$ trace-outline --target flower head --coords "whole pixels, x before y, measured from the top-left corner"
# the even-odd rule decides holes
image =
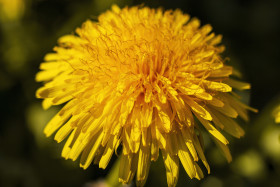
[[[37,91],[36,96],[44,99],[43,108],[66,103],[60,111],[47,125],[44,132],[48,137],[56,131],[55,140],[59,142],[68,137],[62,152],[63,157],[75,160],[81,155],[80,166],[86,169],[92,162],[99,164],[99,168],[106,168],[113,154],[118,147],[122,147],[121,160],[119,172],[119,180],[124,183],[129,183],[136,173],[137,185],[143,185],[147,178],[151,161],[156,161],[161,151],[166,169],[168,185],[173,186],[177,183],[180,161],[190,178],[203,178],[203,173],[197,163],[200,159],[207,169],[209,174],[210,169],[203,152],[203,144],[200,130],[203,126],[224,153],[228,161],[232,159],[227,145],[228,141],[220,131],[224,131],[238,138],[244,135],[244,131],[233,119],[239,115],[246,120],[249,107],[239,101],[232,89],[249,89],[250,85],[230,78],[232,67],[225,65],[220,53],[224,51],[224,46],[220,45],[221,36],[211,33],[212,28],[209,24],[201,27],[198,19],[194,19],[178,10],[172,11],[166,11],[144,7],[120,8],[114,5],[111,10],[101,14],[98,18],[98,22],[86,21],[81,28],[76,29],[76,34],[61,37],[58,42],[59,46],[54,48],[55,53],[47,54],[44,61],[40,67],[41,71],[36,75],[36,80],[45,82],[44,86]],[[197,120],[203,125],[197,124]]]

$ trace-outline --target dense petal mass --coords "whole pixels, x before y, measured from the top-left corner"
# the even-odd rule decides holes
[[[43,106],[46,110],[51,106],[66,103],[47,125],[44,132],[48,137],[56,132],[54,139],[60,142],[67,138],[62,154],[67,159],[75,160],[80,156],[80,166],[86,169],[93,162],[101,168],[106,168],[112,156],[118,147],[122,147],[121,162],[119,173],[119,180],[124,183],[130,183],[135,175],[138,186],[143,186],[147,178],[151,161],[157,160],[160,150],[166,169],[168,186],[175,186],[177,182],[180,162],[190,178],[202,179],[203,173],[197,163],[200,159],[209,173],[210,169],[203,152],[203,143],[201,137],[201,128],[205,129],[225,154],[226,158],[230,161],[231,157],[227,145],[228,141],[221,132],[223,130],[236,137],[244,136],[244,130],[232,119],[240,116],[246,120],[249,107],[239,101],[232,89],[249,89],[250,85],[230,78],[232,67],[225,65],[224,60],[220,55],[224,50],[224,46],[220,45],[221,36],[211,33],[211,25],[200,26],[199,19],[194,19],[178,10],[172,11],[166,11],[144,7],[120,8],[114,5],[112,9],[100,15],[97,22],[87,20],[81,28],[76,29],[76,34],[63,36],[59,40],[59,45],[54,48],[54,53],[45,55],[45,61],[40,66],[41,71],[36,75],[36,81],[44,81],[44,86],[37,90],[36,97],[44,99]]]

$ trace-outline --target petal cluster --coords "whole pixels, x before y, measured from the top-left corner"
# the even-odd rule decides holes
[[[77,29],[75,34],[63,36],[58,41],[59,45],[54,48],[54,53],[46,54],[45,61],[40,66],[41,71],[36,75],[36,81],[44,81],[44,86],[37,90],[36,96],[43,99],[43,107],[46,109],[53,105],[65,104],[47,125],[44,131],[47,137],[55,133],[55,141],[60,142],[67,139],[61,155],[67,159],[76,160],[80,155],[80,166],[86,169],[93,162],[101,168],[106,168],[113,154],[119,147],[122,151],[120,156],[121,162],[119,172],[119,178],[122,183],[129,183],[136,175],[137,186],[143,186],[147,178],[151,161],[157,160],[161,151],[166,169],[167,181],[169,186],[175,186],[177,181],[180,161],[190,178],[203,178],[203,173],[198,164],[199,159],[210,173],[210,169],[203,152],[203,142],[200,129],[205,129],[225,154],[227,161],[232,159],[227,145],[228,141],[220,131],[224,131],[238,138],[244,135],[244,131],[233,119],[239,116],[247,120],[247,109],[252,109],[242,103],[232,89],[249,89],[250,85],[230,78],[232,67],[224,64],[224,60],[220,55],[224,50],[224,46],[220,45],[222,37],[211,32],[212,28],[208,25],[200,26],[199,20],[184,14],[179,10],[167,11],[145,7],[120,8],[114,5],[111,10],[101,14],[96,22],[89,20],[84,23],[82,27]]]

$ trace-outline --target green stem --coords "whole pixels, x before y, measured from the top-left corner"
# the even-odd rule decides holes
[[[115,162],[113,166],[110,171],[105,180],[108,186],[110,187],[114,187],[121,186],[121,183],[119,181],[119,172],[120,160],[120,156]]]

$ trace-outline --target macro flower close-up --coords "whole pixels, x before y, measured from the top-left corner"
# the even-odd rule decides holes
[[[53,105],[65,104],[60,111],[53,117],[44,129],[44,133],[48,136],[55,134],[54,139],[58,142],[67,139],[62,152],[62,157],[73,160],[80,159],[80,166],[86,170],[93,162],[105,170],[114,152],[120,157],[119,180],[123,183],[130,183],[135,175],[137,186],[143,186],[148,176],[151,161],[155,161],[162,155],[166,171],[168,186],[176,186],[180,164],[182,165],[189,177],[200,179],[204,176],[199,163],[204,165],[209,174],[210,168],[204,153],[202,132],[207,132],[211,138],[222,151],[229,163],[232,159],[228,146],[229,142],[224,136],[224,132],[238,138],[244,135],[244,131],[234,119],[240,117],[248,121],[247,110],[255,110],[241,102],[236,90],[250,89],[250,84],[231,78],[234,73],[233,67],[227,65],[227,59],[220,54],[226,49],[221,43],[222,36],[213,34],[210,24],[201,26],[199,20],[177,10],[152,9],[143,6],[126,7],[122,9],[113,4],[112,9],[100,15],[96,21],[88,20],[72,34],[63,36],[58,40],[58,46],[53,48],[54,52],[46,55],[44,61],[40,66],[41,71],[37,73],[36,80],[45,84],[36,91],[36,97],[44,99],[43,106],[46,110]]]
[[[59,0],[0,0],[0,172],[0,187],[65,187],[134,187],[139,186],[154,187],[224,187],[247,187],[280,186],[280,82],[280,36],[280,0],[250,1],[223,0],[209,1],[175,0],[171,1],[157,0]]]

